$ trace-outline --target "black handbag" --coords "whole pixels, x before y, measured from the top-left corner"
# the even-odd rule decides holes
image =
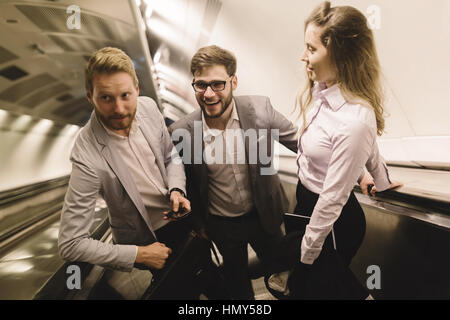
[[[152,282],[142,297],[143,300],[197,300],[202,292],[209,299],[228,299],[229,295],[226,290],[225,283],[220,266],[212,261],[211,254],[211,249],[218,260],[218,257],[212,242],[200,236],[196,232],[191,231],[183,245],[174,256],[169,258],[164,268],[153,273]]]

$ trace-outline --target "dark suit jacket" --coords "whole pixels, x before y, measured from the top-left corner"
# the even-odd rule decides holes
[[[198,227],[205,223],[208,218],[208,176],[206,164],[202,161],[203,149],[202,120],[200,108],[174,124],[170,128],[174,142],[183,159],[185,167],[187,181],[186,185],[187,195],[190,200],[193,213]],[[297,151],[297,128],[287,119],[273,108],[268,97],[258,96],[239,96],[234,99],[241,127],[245,131],[256,128],[258,149],[267,147],[267,154],[272,155],[272,145],[271,132],[274,133],[273,129],[279,129],[279,142],[295,152]],[[280,181],[278,174],[263,175],[261,170],[267,170],[272,164],[272,160],[268,163],[260,157],[258,151],[256,164],[248,164],[251,189],[253,196],[253,201],[263,228],[270,234],[275,234],[279,232],[279,228],[282,222],[282,215],[287,208],[288,202]],[[249,138],[245,144],[246,159],[249,159],[249,150],[255,149],[249,144]],[[200,150],[194,150],[195,140],[197,138],[197,146],[201,144]],[[180,129],[185,132],[180,134]],[[194,132],[198,133],[195,138]]]

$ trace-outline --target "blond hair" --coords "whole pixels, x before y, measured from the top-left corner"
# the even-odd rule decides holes
[[[375,112],[378,136],[382,134],[384,130],[383,103],[384,97],[380,79],[381,70],[376,50],[373,34],[368,26],[366,17],[358,10],[350,6],[340,6],[331,8],[330,2],[326,1],[317,7],[311,14],[305,22],[305,31],[310,22],[322,29],[321,42],[327,48],[331,61],[337,72],[337,82],[346,100],[350,102],[357,103],[371,107]],[[314,82],[309,79],[304,89],[297,95],[296,104],[296,109],[300,108],[300,113],[303,118],[304,127],[306,122],[305,115],[312,102],[312,89]]]
[[[120,49],[112,47],[105,47],[100,49],[93,53],[85,67],[85,86],[87,91],[92,92],[93,88],[92,81],[96,73],[97,74],[105,73],[107,74],[119,72],[125,72],[129,74],[132,78],[136,87],[139,83],[132,61],[129,56],[125,52]]]
[[[237,67],[237,62],[234,54],[227,50],[221,48],[215,45],[211,45],[199,49],[191,59],[191,67],[190,65],[192,75],[195,76],[195,72],[201,72],[203,68],[208,67],[215,65],[223,65],[226,69],[229,76],[235,75]]]

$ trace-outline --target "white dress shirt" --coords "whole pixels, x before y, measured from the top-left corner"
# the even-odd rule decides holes
[[[298,176],[302,184],[309,190],[320,195],[312,214],[301,243],[301,262],[311,265],[319,255],[325,240],[339,216],[358,178],[365,166],[373,177],[377,191],[382,191],[387,189],[391,183],[385,163],[379,152],[376,141],[377,135],[377,130],[375,114],[372,108],[359,104],[350,103],[345,100],[337,84],[327,89],[325,83],[316,83],[313,89],[313,96],[314,104],[307,113],[306,120],[306,127],[299,139],[297,160],[298,168]]]
[[[204,156],[208,172],[208,190],[209,212],[214,215],[229,217],[234,217],[241,216],[249,212],[253,208],[253,204],[248,171],[248,167],[245,157],[245,147],[238,114],[233,100],[231,107],[232,111],[225,130],[209,128],[202,113],[203,129],[203,138],[205,149]]]

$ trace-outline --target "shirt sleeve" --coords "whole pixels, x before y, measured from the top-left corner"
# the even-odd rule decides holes
[[[362,123],[343,124],[339,127],[336,133],[332,138],[332,152],[323,186],[322,191],[312,213],[310,221],[306,228],[305,234],[302,240],[301,249],[301,262],[311,265],[320,254],[324,242],[329,233],[332,229],[333,225],[340,215],[343,207],[347,201],[352,190],[366,163],[373,152],[373,147],[376,140],[376,130]]]
[[[361,182],[365,175],[366,171],[363,167],[363,170],[357,180],[358,184]]]
[[[383,191],[389,188],[390,184],[392,183],[390,179],[388,170],[385,162],[379,151],[376,141],[372,149],[372,153],[367,162],[366,165],[367,170],[369,171],[374,180],[375,186],[378,192]]]

